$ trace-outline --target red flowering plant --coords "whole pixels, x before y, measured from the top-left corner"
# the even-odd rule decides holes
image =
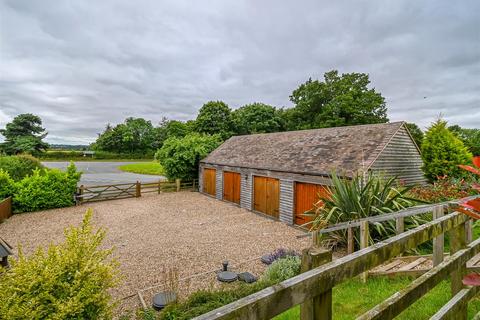
[[[473,219],[480,220],[480,198],[478,197],[474,199],[470,199],[466,198],[460,201],[459,206],[456,210],[465,214],[473,218]],[[472,173],[480,177],[480,156],[478,156],[473,158],[473,164],[475,167],[467,165],[459,165],[459,167]],[[464,276],[463,283],[464,285],[475,286],[480,286],[480,274],[474,273]],[[472,188],[480,192],[480,184],[474,182],[472,185]]]

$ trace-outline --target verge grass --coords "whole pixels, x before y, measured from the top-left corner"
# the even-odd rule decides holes
[[[414,279],[406,277],[397,277],[393,278],[380,277],[370,278],[365,285],[358,279],[353,279],[345,282],[333,288],[333,318],[343,320],[354,319],[370,309],[387,298],[391,295],[407,286]],[[416,319],[428,319],[438,311],[450,298],[450,285],[449,281],[444,281],[439,284],[431,291],[399,315],[396,319],[403,319],[407,320]],[[300,308],[297,306],[274,318],[276,320],[288,320],[299,319]],[[480,312],[480,298],[478,296],[469,302],[469,319],[473,318],[476,312]]]
[[[119,166],[118,169],[122,171],[136,173],[140,174],[157,175],[164,175],[164,170],[160,163],[156,162],[143,162],[141,163],[135,163],[123,165]]]

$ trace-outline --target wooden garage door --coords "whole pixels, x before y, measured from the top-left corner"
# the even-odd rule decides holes
[[[328,189],[324,186],[316,184],[307,183],[303,183],[297,182],[295,185],[295,224],[300,225],[310,222],[313,218],[304,216],[302,214],[313,209],[315,203],[319,202],[320,196],[324,196],[328,195]]]
[[[216,194],[216,170],[214,169],[209,169],[205,168],[203,172],[203,191],[208,194],[215,196]]]
[[[258,211],[277,218],[279,217],[279,180],[277,179],[265,177],[260,177],[254,176],[254,210]]]
[[[223,198],[224,200],[240,204],[240,173],[224,171],[223,176]]]

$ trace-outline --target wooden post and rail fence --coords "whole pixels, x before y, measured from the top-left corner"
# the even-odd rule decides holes
[[[405,288],[391,296],[357,318],[362,320],[373,319],[393,319],[444,280],[451,279],[451,299],[430,319],[467,319],[467,302],[480,292],[480,287],[468,287],[463,285],[462,280],[467,271],[467,262],[480,253],[480,238],[472,242],[468,235],[472,220],[467,216],[458,212],[444,213],[450,208],[446,203],[437,205],[415,207],[390,214],[382,215],[332,226],[313,233],[312,247],[303,251],[301,274],[236,301],[195,318],[199,320],[214,319],[270,319],[299,304],[301,320],[319,319],[326,320],[332,319],[332,288],[344,281],[359,276],[365,279],[368,271],[430,240],[434,240],[434,258],[435,264],[431,269],[414,280]],[[348,230],[355,227],[361,228],[361,249],[333,261],[331,257],[331,251],[320,246],[321,233],[347,229],[348,238],[353,240],[353,230]],[[386,240],[373,244],[369,242],[368,227],[369,223],[376,223],[393,219],[397,221],[397,235]],[[403,218],[432,211],[435,219],[413,229],[404,230]],[[444,259],[443,243],[446,232],[450,240],[450,256]],[[349,248],[354,248],[350,241]],[[480,317],[480,311],[476,317]]]
[[[177,179],[173,182],[169,181],[161,180],[157,182],[147,183],[141,183],[138,181],[134,183],[127,183],[107,185],[91,186],[87,186],[81,185],[78,189],[75,198],[77,204],[100,201],[109,200],[131,198],[138,198],[142,196],[142,194],[152,193],[173,192],[178,192],[184,190],[196,190],[198,187],[198,180],[184,181]]]

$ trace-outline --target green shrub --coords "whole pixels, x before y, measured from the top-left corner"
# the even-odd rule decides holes
[[[300,267],[301,261],[300,257],[296,256],[287,256],[287,257],[279,259],[273,262],[266,271],[263,277],[264,280],[269,282],[278,283],[285,280],[300,274]]]
[[[300,258],[296,256],[291,256],[277,260],[268,267],[264,275],[256,282],[252,284],[238,283],[234,288],[213,291],[205,290],[198,291],[189,296],[185,302],[171,305],[166,307],[160,314],[160,319],[165,320],[184,320],[193,318],[230,303],[283,281],[300,273]]]
[[[16,183],[15,193],[13,199],[13,204],[14,212],[27,212],[53,208],[66,207],[74,204],[74,196],[81,173],[77,172],[75,167],[72,162],[67,168],[66,172],[54,169],[35,170],[32,175],[24,178],[20,181]]]
[[[425,135],[422,145],[423,170],[427,178],[431,181],[433,181],[440,177],[447,175],[450,177],[457,178],[467,176],[465,172],[457,166],[460,164],[467,164],[471,162],[472,156],[461,140],[447,128],[447,122],[443,120],[439,119],[429,127]]]
[[[88,210],[84,218],[81,227],[70,227],[65,230],[65,241],[57,245],[51,244],[46,251],[40,248],[30,257],[25,256],[20,250],[18,259],[12,259],[10,269],[0,273],[0,313],[4,319],[112,319],[113,304],[108,290],[114,287],[118,281],[117,263],[111,259],[112,249],[99,249],[105,236],[105,230],[101,229],[94,231],[90,223],[92,211]]]
[[[154,157],[161,163],[165,170],[165,173],[168,179],[179,179],[190,180],[198,177],[198,168],[200,160],[207,156],[212,151],[220,145],[221,141],[220,137],[196,134],[190,134],[182,138],[178,138],[174,137],[167,139],[162,147]]]
[[[15,193],[15,183],[8,173],[2,170],[4,169],[0,169],[0,201],[11,196]]]
[[[408,196],[409,188],[397,187],[396,178],[385,179],[373,173],[369,173],[366,178],[361,175],[357,175],[350,179],[343,179],[334,173],[332,176],[332,186],[329,190],[329,196],[323,197],[315,206],[314,211],[306,215],[314,217],[312,229],[321,229],[327,225],[331,225],[339,223],[397,211],[416,204],[416,201]],[[395,221],[386,221],[388,222],[374,224],[370,234],[372,238],[379,241],[396,234]],[[346,245],[347,241],[346,231],[341,231],[328,234],[328,238],[331,246]],[[412,217],[404,220],[407,228],[413,225],[417,226],[425,220],[416,217]],[[357,245],[359,242],[359,238],[357,235],[355,238]]]
[[[0,169],[2,169],[10,174],[10,177],[16,181],[20,180],[26,176],[32,174],[35,169],[40,169],[44,168],[40,161],[34,157],[29,155],[19,155],[17,156],[6,156],[0,157]]]

